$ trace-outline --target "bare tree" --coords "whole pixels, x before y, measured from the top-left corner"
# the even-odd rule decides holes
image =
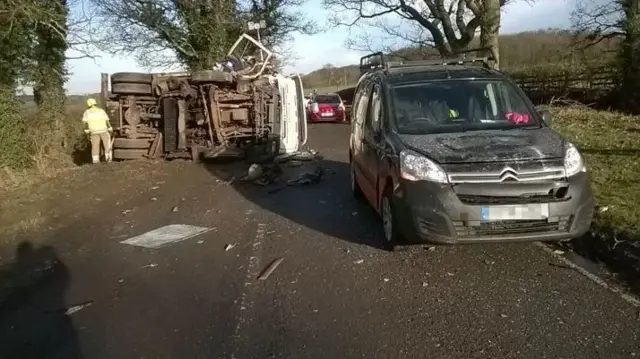
[[[243,3],[230,0],[220,0],[216,1],[204,0],[179,1],[171,0],[89,0],[97,7],[104,30],[101,34],[100,39],[104,50],[117,54],[134,54],[140,63],[149,67],[156,66],[166,67],[178,63],[183,64],[192,69],[199,69],[211,67],[213,63],[223,57],[237,36],[244,31],[248,21],[265,20],[268,28],[261,32],[263,41],[271,46],[279,45],[294,31],[309,32],[313,31],[313,24],[295,10],[302,0],[253,0]]]
[[[640,107],[640,59],[640,0],[616,0],[604,2],[591,0],[582,0],[573,14],[573,24],[579,39],[586,47],[592,46],[608,39],[620,39],[620,45],[618,51],[617,62],[620,84],[620,95],[621,105],[636,112]]]
[[[338,15],[331,19],[333,24],[351,28],[360,26],[371,27],[382,33],[384,38],[377,39],[368,34],[350,39],[347,44],[351,49],[370,51],[384,51],[389,52],[397,49],[378,45],[385,40],[401,41],[413,47],[435,48],[442,57],[449,57],[459,52],[467,50],[478,32],[480,32],[480,48],[485,48],[485,52],[496,59],[495,65],[499,66],[498,37],[500,18],[500,10],[504,5],[517,0],[323,0]]]

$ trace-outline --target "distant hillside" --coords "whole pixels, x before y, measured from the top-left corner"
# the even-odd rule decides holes
[[[500,46],[501,68],[508,71],[558,64],[569,64],[580,65],[605,62],[611,59],[616,46],[615,40],[604,41],[592,47],[585,49],[581,46],[575,45],[577,39],[567,30],[541,30],[539,31],[505,35],[500,36]],[[339,89],[355,83],[360,76],[358,65],[354,64],[349,66],[318,69],[307,74],[302,77],[305,89]],[[390,59],[397,60],[437,59],[441,57],[433,48],[406,48],[389,55]],[[478,47],[477,39],[469,48],[474,48]],[[473,56],[472,52],[469,56]]]

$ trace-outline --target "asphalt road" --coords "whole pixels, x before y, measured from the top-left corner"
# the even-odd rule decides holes
[[[412,246],[391,254],[378,249],[381,233],[380,224],[372,210],[350,197],[347,157],[348,126],[326,124],[311,127],[310,145],[324,155],[327,174],[321,184],[286,188],[275,195],[256,185],[225,183],[219,167],[190,164],[159,164],[172,173],[135,190],[122,191],[117,202],[101,203],[99,211],[88,211],[55,232],[44,232],[22,239],[39,244],[23,245],[13,264],[5,265],[4,273],[14,273],[11,287],[0,292],[0,358],[431,358],[640,358],[640,311],[616,294],[568,268],[553,255],[532,244],[445,246]],[[158,249],[147,249],[119,243],[126,238],[169,224],[191,224],[213,229],[205,234]],[[261,270],[277,257],[285,259],[267,280],[256,280]],[[87,302],[91,304],[67,316],[64,309]],[[225,251],[227,243],[236,246]]]

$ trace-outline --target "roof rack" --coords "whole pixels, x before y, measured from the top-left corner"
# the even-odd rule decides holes
[[[362,57],[360,60],[360,69],[361,75],[367,72],[381,68],[383,68],[387,71],[391,69],[403,69],[415,67],[441,66],[462,65],[479,65],[490,70],[489,58],[485,57],[475,58],[454,58],[434,60],[401,61],[387,62],[383,53],[382,52],[378,52]]]

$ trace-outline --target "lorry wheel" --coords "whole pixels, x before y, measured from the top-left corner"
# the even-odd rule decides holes
[[[112,85],[112,93],[118,95],[130,95],[128,94],[137,95],[152,95],[152,88],[150,84],[132,83],[116,83]]]
[[[150,147],[152,140],[146,139],[139,139],[119,138],[115,138],[113,146],[114,149],[147,149]]]
[[[146,149],[113,149],[113,160],[135,160],[146,159],[145,155],[146,156],[150,150]]]
[[[192,82],[197,83],[208,83],[212,82],[227,83],[233,83],[233,78],[231,74],[227,72],[211,70],[204,70],[200,71],[192,72],[191,78]]]
[[[148,84],[152,84],[152,78],[151,74],[141,73],[122,72],[118,73],[111,74],[111,81],[112,85],[118,83],[131,83]]]
[[[162,101],[161,107],[163,139],[164,141],[163,146],[165,152],[171,152],[177,150],[178,140],[178,104],[176,98],[164,98]]]

